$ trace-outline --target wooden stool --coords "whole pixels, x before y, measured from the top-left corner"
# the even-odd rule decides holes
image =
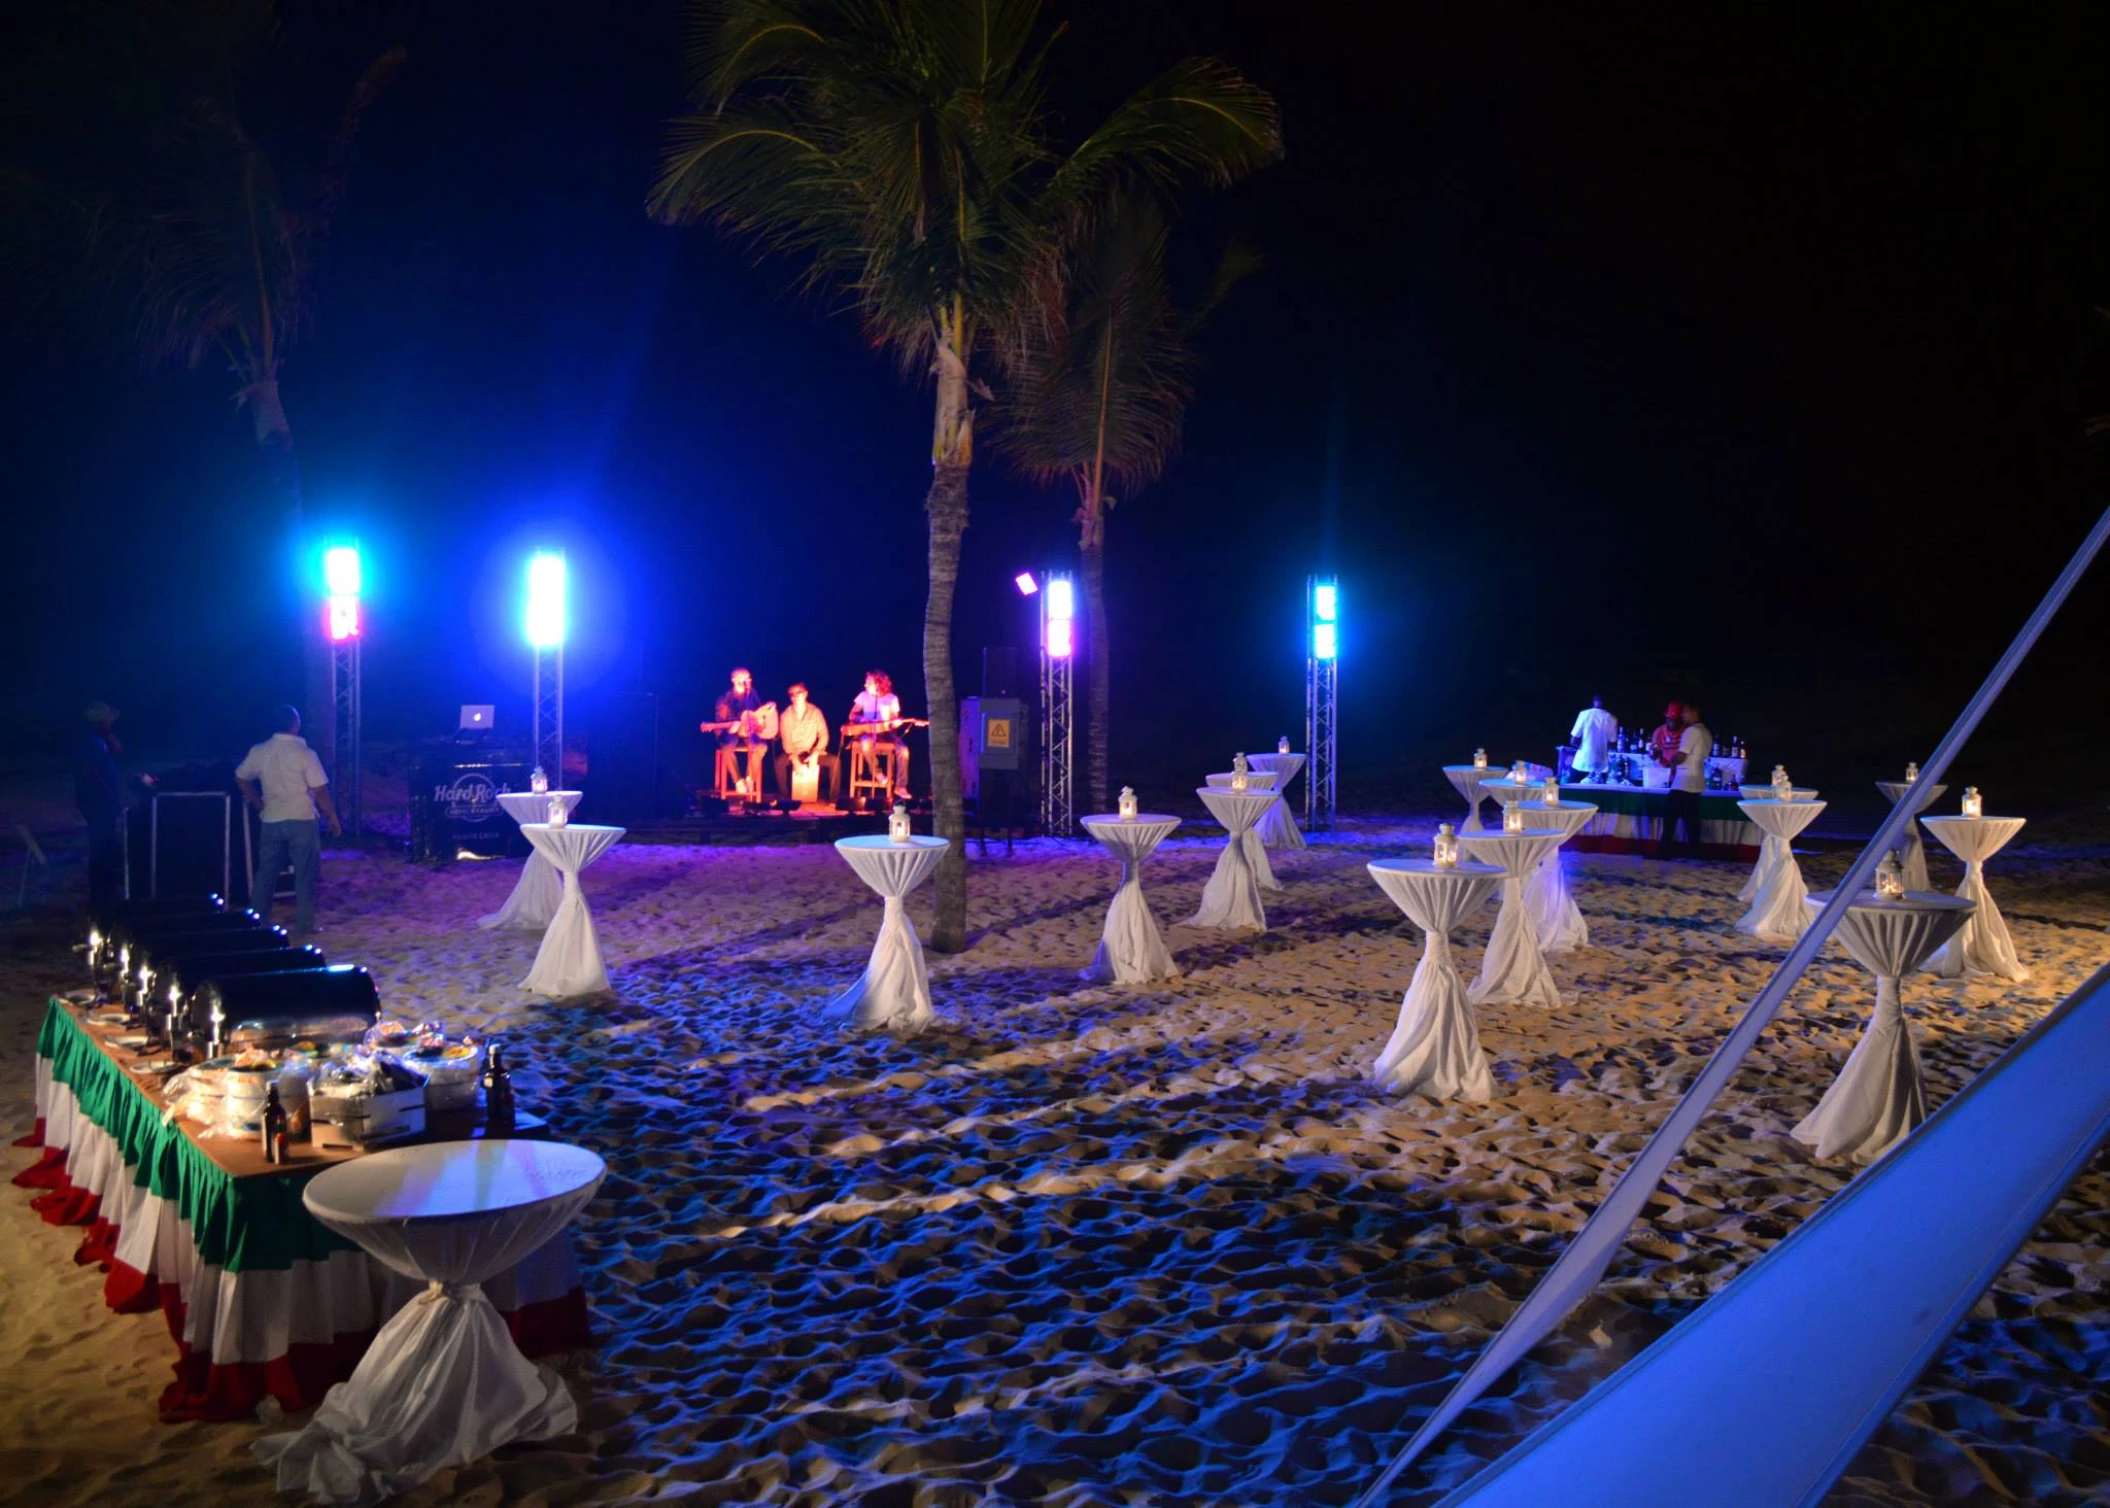
[[[850,751],[850,769],[847,800],[854,807],[868,793],[876,794],[882,807],[890,806],[894,788],[899,747],[895,740],[876,737],[868,741],[861,738],[852,740]]]
[[[758,742],[752,742],[744,749],[732,744],[719,745],[717,749],[714,779],[717,795],[722,799],[758,802],[765,798],[762,786],[762,745]],[[737,791],[737,783],[742,777],[739,767],[744,759],[746,767],[747,793],[743,796]]]

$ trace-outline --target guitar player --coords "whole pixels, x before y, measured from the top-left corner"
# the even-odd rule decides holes
[[[763,703],[753,687],[751,673],[743,666],[731,671],[731,688],[715,703],[714,718],[718,740],[715,778],[721,795],[731,796],[743,790],[749,800],[759,801],[763,796],[762,767],[764,749],[777,735],[777,704]],[[737,773],[744,763],[744,777]]]
[[[895,795],[902,800],[908,800],[910,754],[906,740],[900,736],[901,703],[886,672],[873,668],[866,677],[863,690],[853,701],[844,731],[846,750],[853,736],[857,737],[859,757],[869,757],[868,751],[876,745],[892,747]],[[874,734],[856,735],[856,727],[861,724],[880,725]]]

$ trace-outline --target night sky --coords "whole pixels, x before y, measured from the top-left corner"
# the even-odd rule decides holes
[[[1473,748],[1543,759],[1594,691],[1629,722],[1653,725],[1667,693],[1700,696],[1714,728],[1819,785],[1862,784],[1927,751],[2103,505],[2108,440],[2084,440],[2086,416],[2110,411],[2109,12],[2098,6],[1576,7],[1078,3],[1052,57],[1065,135],[1183,53],[1217,53],[1279,95],[1288,157],[1236,191],[1191,201],[1189,251],[1242,231],[1269,259],[1208,327],[1184,454],[1164,482],[1121,504],[1109,526],[1117,780],[1174,787],[1301,726],[1303,576],[1341,573],[1344,798],[1415,789]],[[565,544],[578,573],[577,704],[656,692],[670,723],[694,724],[737,662],[772,696],[800,677],[836,720],[868,665],[890,668],[918,712],[930,397],[863,346],[854,319],[702,230],[659,227],[642,210],[666,117],[680,109],[680,6],[289,4],[288,36],[333,94],[395,41],[410,62],[371,114],[320,285],[318,321],[283,373],[312,518],[360,535],[371,563],[365,697],[370,740],[443,734],[466,700],[527,714],[515,584],[530,544]],[[132,374],[51,329],[4,334],[9,513],[18,542],[0,689],[11,760],[33,764],[93,696],[121,704],[132,743],[171,757],[239,748],[271,702],[299,693],[262,463],[219,372]],[[977,465],[955,645],[962,690],[975,689],[982,645],[1031,643],[1012,573],[1075,560],[1068,491],[1025,485],[986,447]],[[2013,791],[2110,734],[2097,664],[2110,613],[2110,566],[2101,567],[1988,731],[1974,778]]]

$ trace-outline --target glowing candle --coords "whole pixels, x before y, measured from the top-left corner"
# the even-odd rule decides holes
[[[1518,761],[1512,766],[1507,779],[1520,786],[1528,784],[1529,774],[1527,767],[1523,761]]]
[[[1894,853],[1886,854],[1878,866],[1875,877],[1875,890],[1879,899],[1900,900],[1905,894],[1902,871]]]
[[[1916,783],[1919,773],[1917,762],[1908,762],[1904,782],[1908,786]]]
[[[1484,748],[1477,748],[1474,753],[1472,764],[1475,771],[1484,772],[1489,768],[1487,753]]]
[[[1285,735],[1278,738],[1277,753],[1283,755],[1291,754],[1291,746],[1289,738]]]
[[[1521,802],[1505,805],[1503,812],[1503,832],[1508,833],[1520,833],[1526,830]]]
[[[568,822],[568,811],[565,802],[560,798],[552,798],[549,803],[548,824],[551,828],[564,828]]]
[[[1232,792],[1241,793],[1247,791],[1249,783],[1249,767],[1246,755],[1242,751],[1234,756],[1231,785]]]
[[[1548,807],[1558,807],[1561,803],[1560,789],[1556,779],[1550,778],[1544,782],[1542,790],[1542,800],[1544,805]]]
[[[1119,794],[1118,807],[1119,819],[1126,822],[1136,821],[1138,813],[1138,805],[1133,789],[1124,786]]]
[[[1967,818],[1981,818],[1983,813],[1983,802],[1978,790],[1974,785],[1966,788],[1962,798],[1962,815]]]
[[[532,793],[537,795],[546,794],[548,790],[548,779],[542,767],[538,764],[532,772],[530,786]]]
[[[1434,840],[1432,861],[1436,866],[1444,868],[1455,868],[1459,861],[1460,844],[1451,824],[1445,823],[1440,825]]]
[[[889,816],[888,835],[890,841],[897,844],[908,844],[911,839],[910,815],[905,805],[897,801],[894,805]]]

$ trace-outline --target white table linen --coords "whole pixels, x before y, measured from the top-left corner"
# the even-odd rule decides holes
[[[1748,904],[1757,896],[1760,882],[1760,866],[1754,862],[1754,868],[1745,878],[1737,894],[1737,900]],[[1773,786],[1741,785],[1738,792],[1743,800],[1776,800]],[[1820,792],[1813,788],[1791,787],[1794,800],[1801,802],[1815,802]],[[1761,826],[1761,859],[1764,847],[1763,830]]]
[[[1265,854],[1251,831],[1268,807],[1281,799],[1274,791],[1249,790],[1240,794],[1227,789],[1201,788],[1195,793],[1230,836],[1204,889],[1199,910],[1186,924],[1203,927],[1265,930],[1266,922],[1261,896],[1262,881],[1253,856],[1265,864]]]
[[[1268,892],[1281,892],[1284,888],[1274,873],[1260,834],[1260,828],[1268,820],[1264,812],[1250,829],[1240,836],[1247,862],[1254,872],[1259,889]],[[1279,783],[1275,773],[1249,769],[1248,778],[1248,792],[1279,792]],[[1211,789],[1229,793],[1234,775],[1230,773],[1213,773],[1205,776],[1206,785]],[[1268,809],[1273,810],[1280,806],[1279,801]]]
[[[1740,898],[1752,902],[1749,911],[1735,923],[1737,929],[1767,942],[1792,943],[1808,927],[1810,916],[1806,906],[1807,888],[1792,849],[1792,842],[1828,805],[1821,801],[1740,800],[1739,806],[1764,835],[1759,858]]]
[[[1928,965],[1929,971],[1946,978],[1996,977],[2018,982],[2028,977],[2028,971],[2018,960],[2007,924],[1984,882],[1983,863],[2011,841],[2026,823],[2024,818],[1947,816],[1918,819],[1967,867],[1956,895],[1974,902],[1977,907],[1953,940]]]
[[[1464,983],[1451,957],[1449,934],[1469,912],[1484,904],[1502,883],[1503,871],[1490,865],[1462,861],[1455,867],[1439,867],[1426,858],[1372,861],[1367,867],[1374,881],[1425,935],[1425,946],[1402,1002],[1393,1032],[1373,1065],[1373,1078],[1390,1089],[1420,1094],[1439,1103],[1455,1098],[1482,1103],[1492,1098],[1493,1081]]]
[[[882,1029],[912,1036],[926,1028],[935,1017],[921,943],[905,908],[905,898],[934,874],[950,842],[940,837],[916,835],[902,844],[880,834],[837,839],[835,848],[864,883],[884,899],[882,923],[866,968],[858,980],[831,1003],[826,1019],[855,1030]]]
[[[1462,849],[1475,860],[1500,867],[1504,872],[1501,904],[1479,973],[1468,991],[1472,1004],[1515,1003],[1557,1008],[1562,1001],[1543,956],[1523,887],[1531,872],[1566,840],[1558,829],[1529,829],[1521,833],[1491,832],[1459,836]]]
[[[381,1327],[350,1379],[333,1386],[303,1429],[258,1440],[252,1449],[276,1471],[279,1491],[306,1491],[322,1501],[363,1507],[421,1484],[446,1466],[468,1464],[511,1441],[548,1439],[576,1428],[577,1406],[559,1376],[523,1357],[482,1287],[558,1234],[590,1202],[606,1171],[601,1157],[583,1148],[539,1141],[482,1139],[380,1151],[319,1173],[307,1184],[302,1200],[311,1215],[394,1271],[429,1286]]]
[[[1900,865],[1906,891],[1934,889],[1927,866],[1924,844],[1916,822],[1908,825],[1894,852]],[[1909,793],[1913,796],[1916,817],[1947,791],[1947,785],[1917,780],[1909,784],[1903,781],[1879,780],[1876,787],[1894,806]]]
[[[1251,769],[1276,776],[1273,788],[1285,798],[1264,815],[1254,830],[1266,848],[1303,849],[1308,845],[1295,820],[1286,793],[1305,764],[1305,754],[1264,752],[1247,756]]]
[[[1465,822],[1458,829],[1462,834],[1482,831],[1480,808],[1486,797],[1484,782],[1500,775],[1502,771],[1490,768],[1484,770],[1468,764],[1443,766],[1445,775],[1469,808]]]
[[[1497,774],[1481,780],[1481,788],[1484,793],[1495,798],[1504,807],[1523,801],[1538,801],[1545,782],[1538,780],[1531,780],[1520,784],[1508,778],[1506,774]]]
[[[546,823],[523,823],[521,829],[536,849],[561,875],[562,895],[522,987],[554,999],[581,996],[607,991],[609,983],[596,931],[580,885],[580,874],[626,834],[624,827],[584,824],[551,827]]]
[[[1083,817],[1080,824],[1121,863],[1121,880],[1108,911],[1100,942],[1083,977],[1101,983],[1141,983],[1177,977],[1179,972],[1146,901],[1140,879],[1142,863],[1181,822],[1176,816],[1139,813],[1132,821],[1117,816],[1097,815]]]
[[[1588,929],[1567,885],[1560,849],[1549,852],[1525,881],[1525,897],[1542,953],[1551,955],[1588,947]],[[1551,808],[1538,799],[1526,804],[1527,822],[1533,827],[1561,832],[1564,843],[1586,827],[1599,810],[1594,804],[1564,800]]]
[[[1909,1026],[1902,1013],[1899,980],[1924,964],[1967,920],[1973,903],[1928,892],[1909,892],[1902,900],[1882,900],[1864,890],[1840,921],[1834,936],[1856,960],[1878,977],[1875,1010],[1839,1075],[1812,1112],[1793,1129],[1792,1136],[1815,1149],[1818,1158],[1849,1157],[1859,1164],[1871,1163],[1926,1117],[1924,1081]],[[1830,891],[1808,896],[1805,905],[1813,912],[1828,902]]]
[[[561,903],[563,891],[561,876],[539,850],[532,848],[513,891],[499,910],[479,918],[478,927],[545,931]],[[498,804],[518,825],[546,821],[552,799],[561,801],[568,817],[576,808],[583,793],[575,791],[552,791],[539,795],[532,792],[504,792],[497,795]]]

